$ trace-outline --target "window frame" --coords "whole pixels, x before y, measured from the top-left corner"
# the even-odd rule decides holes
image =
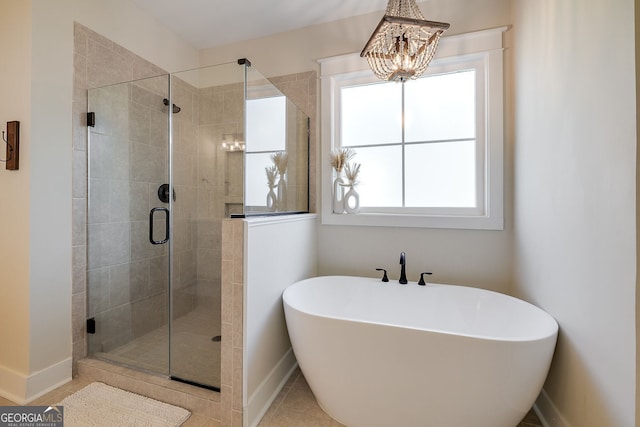
[[[339,146],[340,136],[340,88],[372,82],[376,79],[364,60],[355,54],[347,55],[320,60],[321,72],[321,132],[322,136],[321,153],[321,178],[322,199],[321,220],[323,224],[338,225],[392,226],[436,228],[503,230],[503,57],[502,34],[508,27],[475,32],[442,38],[437,53],[426,75],[476,69],[476,93],[484,93],[484,97],[476,102],[476,155],[476,183],[480,192],[478,208],[361,208],[358,214],[336,214],[332,212],[332,188],[333,172],[329,163],[329,152]]]

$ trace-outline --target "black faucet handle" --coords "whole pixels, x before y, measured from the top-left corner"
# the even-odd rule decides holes
[[[376,271],[383,271],[384,273],[382,278],[382,282],[389,282],[388,276],[387,275],[387,271],[384,269],[380,268],[376,268]]]
[[[432,273],[430,272],[423,272],[422,274],[421,272],[419,283],[418,281],[418,285],[425,286],[426,284],[423,277],[426,273],[428,275],[432,275]]]
[[[401,269],[399,281],[400,284],[404,285],[408,284],[408,281],[406,277],[406,257],[405,252],[401,252],[400,255],[400,259],[399,264],[401,265]]]

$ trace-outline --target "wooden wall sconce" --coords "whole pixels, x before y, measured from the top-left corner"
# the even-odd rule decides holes
[[[6,145],[6,156],[4,160],[0,159],[0,162],[4,162],[6,165],[6,170],[19,170],[19,121],[11,121],[6,124],[7,131],[2,131],[2,139]]]

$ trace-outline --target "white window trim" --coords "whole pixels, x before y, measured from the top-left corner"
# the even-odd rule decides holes
[[[436,56],[432,62],[433,66],[455,61],[459,58],[471,55],[484,61],[485,65],[487,122],[484,131],[484,137],[486,141],[485,208],[483,215],[471,216],[445,214],[441,215],[435,214],[423,215],[395,213],[381,213],[333,214],[332,209],[332,171],[329,160],[329,154],[334,146],[336,135],[334,134],[335,124],[334,100],[337,82],[347,74],[355,75],[370,72],[367,62],[356,53],[323,59],[319,60],[321,72],[321,207],[321,220],[323,224],[339,225],[392,226],[430,228],[503,230],[503,113],[503,55],[502,34],[508,27],[502,27],[494,29],[475,32],[441,38]]]

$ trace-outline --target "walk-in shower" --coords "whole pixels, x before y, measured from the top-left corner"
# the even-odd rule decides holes
[[[88,198],[87,229],[88,355],[167,376],[173,379],[213,389],[220,388],[220,346],[225,337],[221,336],[221,223],[231,216],[308,211],[308,118],[273,85],[244,60],[232,63],[127,82],[89,90]],[[276,182],[269,181],[267,171],[283,155],[289,160],[286,170],[281,171]]]

